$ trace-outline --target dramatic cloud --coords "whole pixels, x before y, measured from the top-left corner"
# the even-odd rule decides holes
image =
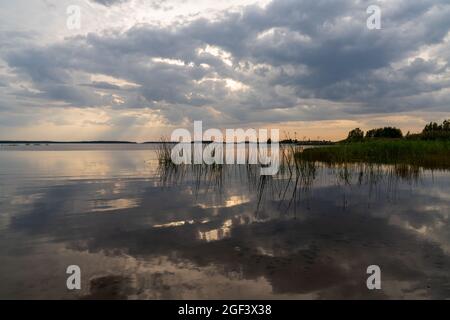
[[[105,6],[110,6],[112,5],[121,3],[126,1],[128,0],[89,0],[95,3],[101,4]]]
[[[414,114],[427,113],[426,117],[417,117],[415,125],[419,126],[430,118],[440,118],[450,107],[449,31],[450,27],[450,6],[447,1],[367,1],[345,0],[334,1],[284,0],[229,7],[209,13],[206,7],[199,7],[199,13],[167,18],[128,22],[109,27],[108,14],[139,15],[135,2],[107,0],[96,2],[105,6],[83,7],[84,11],[106,10],[98,23],[76,33],[55,36],[51,41],[39,42],[39,30],[18,32],[10,22],[0,38],[2,44],[0,66],[0,112],[27,106],[54,108],[98,108],[102,110],[146,110],[161,119],[160,126],[188,125],[194,120],[203,120],[212,126],[247,126],[302,121],[346,120],[383,114]],[[382,30],[369,30],[366,26],[366,8],[374,3],[380,6],[382,15]],[[152,1],[148,1],[150,11],[167,13]],[[172,6],[167,0],[163,5]]]

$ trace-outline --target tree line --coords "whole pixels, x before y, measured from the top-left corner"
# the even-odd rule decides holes
[[[373,129],[369,130],[365,133],[359,128],[354,129],[349,132],[346,141],[360,141],[379,138],[388,139],[399,139],[403,138],[408,139],[433,140],[450,139],[450,119],[448,120],[444,120],[441,125],[435,122],[431,122],[425,126],[421,133],[410,134],[409,131],[404,137],[401,129],[393,127],[386,127]]]

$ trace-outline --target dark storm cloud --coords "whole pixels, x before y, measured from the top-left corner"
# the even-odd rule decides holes
[[[89,0],[92,2],[106,6],[111,6],[113,5],[122,3],[127,1],[129,0]]]
[[[90,84],[83,84],[83,86],[86,86],[101,89],[116,90],[120,90],[121,88],[120,86],[112,84],[107,82],[101,81],[95,81]]]
[[[148,1],[149,5],[154,9],[169,10],[173,7],[164,4],[168,1],[164,0],[152,0]],[[99,4],[108,7],[109,7],[127,2],[131,0],[90,0],[91,2]]]
[[[123,92],[124,102],[120,107],[148,107],[160,110],[167,119],[199,116],[207,118],[212,116],[203,108],[212,108],[221,114],[222,120],[252,122],[329,119],[347,117],[352,114],[377,113],[431,109],[444,111],[448,109],[449,66],[448,43],[444,40],[450,28],[450,5],[443,1],[395,1],[380,4],[382,11],[382,30],[369,30],[366,26],[366,8],[372,1],[341,0],[337,1],[274,1],[265,7],[249,6],[241,12],[229,12],[214,20],[200,18],[191,22],[164,27],[137,25],[122,33],[89,34],[85,37],[76,37],[57,44],[39,47],[24,47],[7,51],[6,60],[19,76],[30,79],[43,98],[61,100],[76,106],[96,106],[106,99],[93,92],[87,95],[88,87],[77,85],[77,73],[103,74],[125,80],[137,85],[137,89]],[[116,84],[97,84],[91,85],[97,89],[112,90]],[[206,46],[221,48],[225,54],[204,50]],[[435,45],[426,60],[418,55]],[[95,1],[105,5],[112,5],[115,1]],[[328,102],[311,105],[316,100]],[[238,84],[234,89],[231,80]]]

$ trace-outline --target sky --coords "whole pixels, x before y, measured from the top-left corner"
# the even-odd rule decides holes
[[[450,117],[450,2],[446,0],[259,0],[18,0],[12,1],[0,0],[0,140],[119,140],[150,141],[169,135],[176,128],[193,129],[193,121],[202,120],[204,128],[279,128],[280,135],[301,138],[338,140],[346,137],[349,130],[359,126],[362,130],[383,126],[398,126],[404,131],[418,132],[430,121],[441,121]],[[378,5],[381,13],[381,29],[369,29],[366,23],[371,14],[366,11],[370,5]],[[79,28],[73,28],[73,10],[73,5],[80,10]]]

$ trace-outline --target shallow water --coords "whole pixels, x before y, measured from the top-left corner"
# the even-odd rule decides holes
[[[350,165],[338,168],[317,164],[312,168],[303,168],[301,174],[291,175],[286,168],[276,177],[260,177],[255,168],[239,165],[216,168],[192,167],[159,167],[154,145],[43,145],[39,146],[1,146],[0,154],[0,298],[114,298],[165,299],[198,298],[307,298],[320,299],[337,298],[364,299],[417,298],[450,298],[450,171],[408,170],[386,166],[379,167]],[[66,287],[66,267],[73,264],[81,266],[82,290],[69,292]],[[381,290],[368,290],[366,267],[376,264],[381,268]]]

